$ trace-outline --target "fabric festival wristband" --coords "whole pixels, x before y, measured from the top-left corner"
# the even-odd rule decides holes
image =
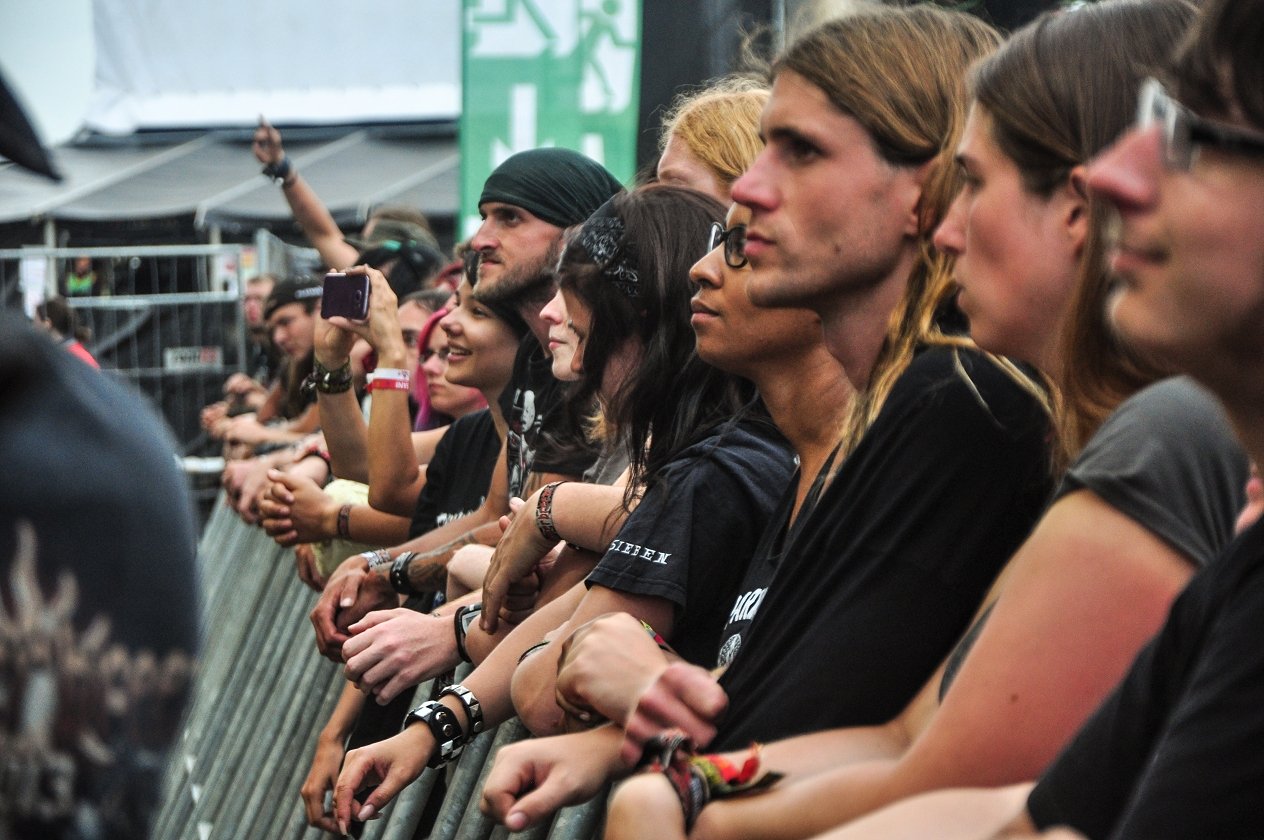
[[[552,513],[553,497],[557,487],[566,482],[562,481],[555,481],[544,486],[540,491],[535,514],[535,520],[537,528],[542,536],[551,543],[558,543],[562,539],[556,529]]]
[[[379,379],[370,379],[365,389],[370,392],[381,390],[402,391],[406,392],[410,390],[410,384],[407,380]]]
[[[411,378],[411,374],[408,370],[395,368],[379,368],[369,373],[367,377],[369,381],[384,380],[394,380],[398,381],[409,382]]]
[[[350,514],[352,506],[351,504],[345,504],[340,507],[337,519],[337,526],[336,528],[338,537],[345,540],[350,538],[349,525]]]
[[[641,624],[643,628],[648,634],[659,648],[664,651],[671,651],[670,646],[662,635],[655,631],[650,624],[642,620]]]
[[[697,755],[689,739],[677,731],[655,736],[648,741],[639,768],[643,772],[663,773],[675,792],[682,808],[686,830],[691,829],[701,811],[709,801],[767,787],[783,777],[776,771],[761,772],[760,745],[753,742],[747,759],[738,765],[718,754]]]
[[[367,391],[382,389],[408,391],[411,386],[411,376],[409,371],[401,369],[389,368],[380,368],[368,374],[367,379]]]

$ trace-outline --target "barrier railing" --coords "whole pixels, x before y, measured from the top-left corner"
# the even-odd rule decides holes
[[[326,835],[307,826],[299,793],[313,754],[316,737],[331,713],[344,682],[340,667],[317,655],[308,615],[316,597],[295,576],[292,551],[277,547],[260,529],[243,524],[224,504],[217,505],[203,533],[200,549],[205,621],[200,671],[180,740],[174,745],[153,836],[162,840],[286,840],[293,838],[316,840]],[[437,771],[429,770],[394,801],[381,818],[365,825],[363,840],[405,840],[423,835],[439,840],[502,840],[586,840],[601,832],[602,800],[561,811],[549,826],[512,834],[492,823],[477,810],[478,792],[498,748],[525,735],[516,719],[475,739],[449,773],[432,831],[418,834],[419,822],[436,787]]]
[[[247,338],[239,302],[244,280],[265,271],[281,276],[316,273],[318,258],[314,250],[292,246],[261,229],[254,244],[129,246],[125,247],[0,249],[0,306],[26,308],[56,292],[62,278],[78,257],[90,260],[98,280],[95,294],[68,299],[83,325],[92,332],[85,344],[105,369],[133,383],[155,403],[186,453],[203,442],[198,415],[203,406],[222,398],[222,385],[229,374],[244,369]]]

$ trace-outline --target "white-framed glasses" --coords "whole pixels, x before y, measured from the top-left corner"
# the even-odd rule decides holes
[[[1135,126],[1139,130],[1146,130],[1155,125],[1159,125],[1164,165],[1173,170],[1188,171],[1196,159],[1200,148],[1206,146],[1237,153],[1264,156],[1264,133],[1255,132],[1198,116],[1170,96],[1160,81],[1148,77],[1141,85]]]

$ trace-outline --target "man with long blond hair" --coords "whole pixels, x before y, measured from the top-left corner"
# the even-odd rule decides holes
[[[954,318],[948,262],[934,252],[929,240],[957,185],[952,156],[965,112],[964,76],[969,63],[996,46],[997,35],[974,17],[928,6],[873,8],[823,25],[796,42],[778,62],[761,126],[766,147],[732,189],[734,201],[750,209],[750,223],[725,232],[725,259],[750,261],[747,295],[759,306],[811,308],[821,316],[826,344],[856,389],[844,429],[799,452],[808,493],[790,492],[763,538],[718,644],[718,663],[728,666],[718,685],[706,670],[658,659],[646,669],[647,692],[613,707],[601,703],[599,680],[567,689],[602,715],[622,725],[503,749],[484,789],[484,807],[516,831],[561,804],[595,792],[591,780],[625,770],[641,745],[667,727],[683,727],[692,738],[728,749],[820,728],[881,722],[903,708],[965,628],[998,570],[1030,528],[1049,491],[1045,409],[1022,376],[973,349]],[[680,812],[626,820],[627,811],[612,811],[609,829],[619,836],[668,836]],[[961,527],[968,518],[996,523],[989,529]],[[683,802],[686,827],[700,803]],[[627,648],[646,644],[632,635]]]

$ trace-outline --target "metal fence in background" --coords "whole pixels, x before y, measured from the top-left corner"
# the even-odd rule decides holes
[[[91,335],[83,342],[104,369],[133,384],[148,397],[166,421],[184,454],[197,454],[206,442],[198,422],[202,407],[221,398],[223,382],[230,374],[245,367],[247,338],[239,301],[246,278],[265,271],[281,276],[297,273],[310,274],[316,261],[314,250],[292,246],[261,230],[254,245],[172,245],[74,249],[60,248],[29,248],[0,250],[0,305],[18,309],[57,293],[61,280],[77,258],[89,258],[98,279],[94,295],[68,298],[70,305]]]
[[[220,503],[203,533],[200,549],[206,623],[199,673],[181,738],[172,748],[161,806],[152,836],[161,840],[317,840],[328,835],[307,826],[298,792],[309,766],[317,735],[327,721],[344,682],[341,669],[317,654],[308,614],[316,596],[296,579],[292,550],[278,548],[260,529],[245,525]],[[516,719],[478,737],[449,770],[445,792],[436,784],[438,771],[429,770],[402,792],[380,818],[365,825],[363,840],[488,840],[585,840],[601,834],[602,800],[559,812],[550,825],[512,834],[490,822],[477,808],[480,788],[497,749],[525,735]],[[432,827],[421,825],[423,814],[437,809]]]

